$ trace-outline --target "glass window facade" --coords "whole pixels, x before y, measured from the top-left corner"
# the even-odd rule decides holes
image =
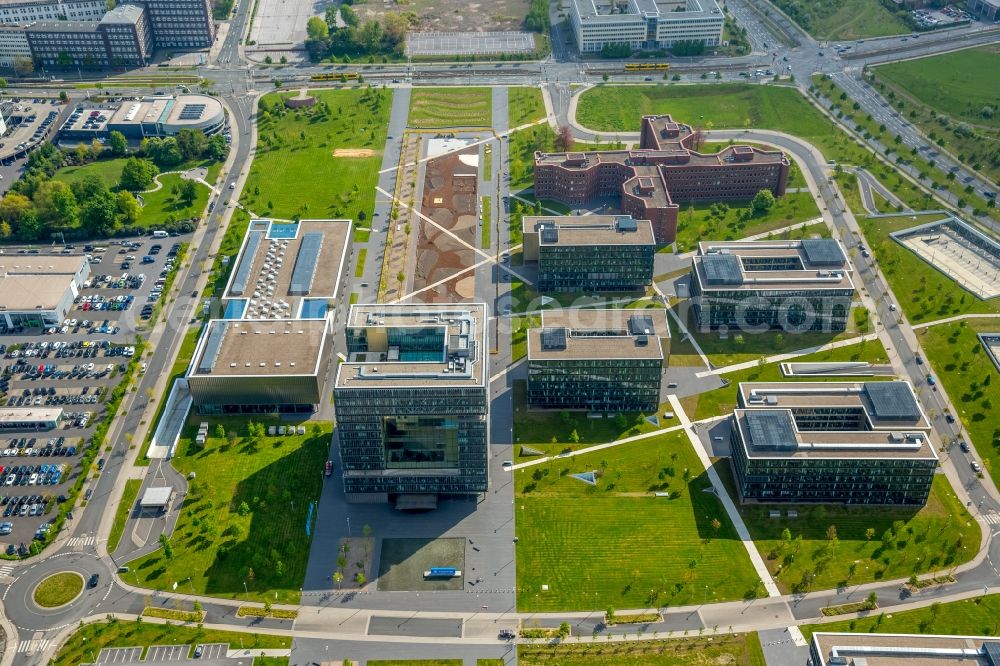
[[[585,359],[529,360],[527,390],[529,407],[533,409],[558,409],[606,412],[640,412],[653,413],[658,409],[662,372],[662,361],[658,359],[626,359]]]

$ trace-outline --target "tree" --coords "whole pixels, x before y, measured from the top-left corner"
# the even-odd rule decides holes
[[[177,145],[183,158],[187,160],[192,160],[201,157],[204,151],[207,146],[208,140],[204,133],[198,130],[188,128],[184,128],[177,134],[176,139]]]
[[[333,582],[337,584],[339,590],[341,585],[344,578],[342,571],[337,571],[332,574],[332,578]]]
[[[875,532],[874,528],[867,528],[865,532],[865,537],[867,541],[871,541],[874,537],[875,536]]]
[[[19,221],[24,213],[32,208],[32,201],[26,196],[17,192],[11,191],[6,194],[0,201],[0,217],[4,222],[15,223]]]
[[[560,625],[558,630],[559,638],[564,639],[570,635],[571,629],[569,624],[567,621],[563,621]]]
[[[86,200],[80,210],[80,219],[85,230],[92,236],[104,236],[111,235],[115,229],[117,220],[118,208],[115,195],[105,191]]]
[[[716,534],[719,531],[722,525],[720,521],[716,518],[712,518],[714,519],[710,523]]]
[[[20,77],[26,77],[33,73],[34,69],[34,62],[30,57],[18,56],[13,59],[12,66],[16,74]]]
[[[122,174],[120,184],[123,189],[134,191],[142,191],[150,188],[154,181],[155,176],[159,173],[159,170],[153,162],[149,160],[131,157],[126,162],[122,170]]]
[[[66,103],[68,100],[68,95],[65,90],[59,92],[59,99],[61,103]]]
[[[878,606],[878,596],[876,592],[872,591],[868,596],[866,600],[866,605],[869,610],[875,610]]]
[[[557,152],[567,152],[571,150],[574,142],[571,129],[569,126],[560,126],[555,142],[555,148]]]
[[[768,189],[762,189],[754,196],[751,202],[751,207],[754,213],[763,213],[771,209],[775,202],[774,194]]]
[[[78,207],[77,202],[69,186],[61,181],[46,181],[39,186],[34,195],[34,201],[40,223],[48,225],[56,225],[70,227],[76,226],[78,219]]]
[[[358,572],[355,576],[355,582],[362,586],[366,585],[367,579],[363,572]]]
[[[5,240],[10,238],[13,232],[12,228],[9,222],[3,221],[0,224],[0,238]]]
[[[225,439],[225,430],[223,425],[220,422],[216,427],[214,436],[219,439]]]
[[[179,186],[178,193],[178,197],[185,207],[189,207],[193,204],[197,197],[198,191],[198,186],[196,182],[192,180],[182,180]]]
[[[126,137],[120,131],[112,131],[109,136],[109,146],[113,155],[118,156],[122,156],[126,154],[128,150],[128,145]]]
[[[125,225],[133,225],[140,219],[142,210],[136,198],[128,191],[122,190],[117,193],[116,200],[117,210],[121,217],[120,222]]]
[[[163,549],[165,558],[169,560],[173,558],[173,548],[168,536],[164,533],[161,533],[158,538],[159,543]]]
[[[579,443],[580,439],[580,437],[576,429],[573,429],[569,436],[570,442],[575,443]]]
[[[323,19],[318,16],[313,16],[307,20],[307,35],[309,39],[321,40],[325,40],[329,38],[329,27]]]
[[[220,161],[224,160],[228,152],[228,145],[224,137],[220,134],[215,134],[209,139],[205,149],[204,156],[215,161]]]

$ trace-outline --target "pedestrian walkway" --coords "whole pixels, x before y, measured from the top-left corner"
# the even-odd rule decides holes
[[[48,639],[26,639],[19,642],[17,649],[17,653],[33,654],[45,650],[51,641]]]
[[[147,454],[150,459],[169,458],[178,439],[192,404],[192,400],[186,379],[176,379],[168,396],[166,405],[154,432],[152,441]]]
[[[70,538],[66,541],[66,545],[71,548],[75,547],[92,546],[97,544],[98,540],[97,536],[81,536],[79,537],[74,537]]]
[[[1000,513],[994,512],[991,512],[982,514],[983,519],[990,525],[1000,525]]]
[[[14,571],[14,565],[4,565],[0,567],[0,577],[7,577],[12,575]]]
[[[873,341],[879,338],[878,334],[873,333],[832,342],[827,344],[798,350],[768,357],[764,359],[764,365],[784,361],[805,355],[858,344],[864,341]],[[761,359],[754,359],[749,361],[704,371],[696,373],[696,377],[701,378],[708,376],[724,374],[756,367],[761,364]]]
[[[729,495],[715,469],[701,440],[694,430],[694,426],[688,418],[681,403],[675,394],[668,394],[668,399],[672,408],[702,464],[705,468],[716,494],[722,503],[742,542],[747,551],[749,558],[766,590],[769,597],[778,597],[782,596],[757,549],[739,512]]]
[[[937,320],[918,324],[912,324],[911,328],[915,330],[926,328],[968,319],[974,319],[981,318],[985,319],[994,318],[1000,318],[1000,314],[994,313],[967,313]]]

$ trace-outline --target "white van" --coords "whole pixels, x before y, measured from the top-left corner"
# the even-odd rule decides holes
[[[153,231],[152,236],[155,238],[165,238],[169,236],[168,232],[163,230],[155,230],[157,231]]]

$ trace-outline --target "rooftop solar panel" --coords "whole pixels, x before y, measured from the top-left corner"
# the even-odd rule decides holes
[[[547,328],[542,330],[541,334],[542,350],[562,350],[566,349],[567,343],[566,328]]]
[[[795,431],[795,424],[791,414],[788,410],[769,409],[756,409],[745,412],[744,419],[750,438],[750,445],[756,449],[783,450],[793,450],[797,448],[798,444]]]
[[[244,295],[246,291],[255,254],[264,236],[264,231],[249,231],[247,241],[243,252],[240,257],[239,264],[236,269],[230,290],[233,295],[239,296]]]
[[[179,119],[196,119],[200,118],[206,108],[206,104],[185,104],[179,115]]]
[[[915,421],[920,418],[920,410],[912,393],[905,382],[892,381],[884,382],[865,382],[864,391],[868,398],[875,416],[880,419]]]
[[[322,232],[311,232],[303,235],[300,244],[290,282],[289,293],[293,295],[303,295],[309,293],[315,272],[324,237]]]
[[[846,262],[844,255],[838,242],[833,239],[806,239],[802,241],[802,247],[808,261],[812,264],[826,266],[844,266]]]
[[[207,373],[211,372],[215,364],[226,331],[227,323],[223,321],[213,322],[213,324],[208,331],[203,353],[199,362],[198,369],[198,373]]]
[[[702,257],[702,265],[706,283],[713,285],[740,285],[743,281],[740,262],[736,256],[731,254],[708,254]]]

